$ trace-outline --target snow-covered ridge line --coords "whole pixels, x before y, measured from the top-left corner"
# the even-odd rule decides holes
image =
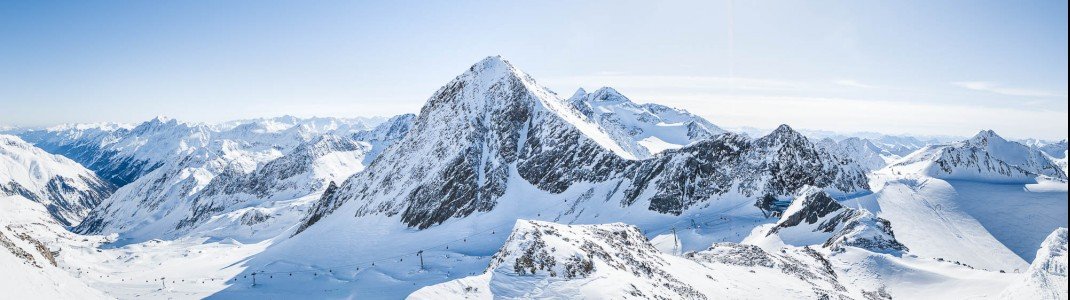
[[[603,87],[590,94],[581,88],[567,101],[587,118],[600,126],[602,130],[608,134],[625,150],[635,158],[644,159],[666,150],[679,148],[724,132],[721,128],[700,117],[683,110],[652,103],[637,104],[610,87]]]
[[[1006,299],[1066,299],[1068,295],[1067,287],[1068,277],[1068,233],[1066,228],[1059,228],[1051,233],[1044,241],[1038,250],[1036,258],[1024,273],[1024,278],[1007,288],[999,297]]]
[[[909,249],[896,240],[891,223],[887,220],[874,216],[869,210],[848,208],[842,205],[822,190],[812,187],[801,188],[796,197],[785,211],[779,221],[765,232],[765,235],[753,238],[759,240],[775,238],[784,243],[796,246],[805,246],[818,245],[836,251],[841,251],[846,247],[855,247],[878,253],[886,253],[900,255]],[[761,244],[768,244],[770,241],[762,241]]]
[[[1007,295],[1043,295],[1065,280],[1065,230],[1047,235],[1065,216],[1065,183],[1046,175],[1025,185],[935,179],[922,172],[891,178],[871,170],[897,153],[873,139],[817,140],[786,125],[759,137],[716,131],[716,126],[685,112],[652,104],[635,104],[609,87],[562,100],[501,58],[485,59],[434,94],[419,115],[399,115],[373,128],[345,121],[283,117],[240,121],[232,124],[192,124],[161,118],[135,126],[82,126],[61,133],[31,133],[54,144],[86,146],[57,148],[107,163],[146,162],[116,167],[117,175],[135,178],[93,211],[77,230],[84,233],[116,233],[108,236],[73,234],[52,220],[43,206],[18,194],[0,198],[0,267],[0,282],[42,289],[20,297],[79,298],[69,293],[98,294],[83,283],[120,298],[155,297],[405,298],[428,299],[481,298],[721,298],[860,299],[977,298],[997,295],[1012,283]],[[989,165],[1031,169],[1014,160],[1033,155],[1052,161],[1053,156],[998,141],[994,134],[961,143],[961,156],[981,163],[959,164],[955,175]],[[1036,250],[1037,231],[1048,237],[1034,260],[1018,249]],[[1033,260],[1029,274],[1015,273]],[[169,288],[158,287],[165,274]]]
[[[718,243],[703,251],[693,252],[680,257],[660,252],[649,243],[638,228],[620,223],[592,225],[564,225],[546,222],[518,220],[507,241],[494,256],[484,273],[422,288],[410,295],[408,299],[575,298],[605,298],[638,299],[667,297],[684,299],[749,298],[861,298],[866,291],[840,283],[824,254],[809,248],[793,249],[772,253],[755,246],[726,243]]]
[[[882,169],[891,162],[899,158],[897,155],[875,144],[871,141],[866,139],[852,138],[843,139],[838,142],[826,137],[815,143],[821,148],[840,159],[848,159],[858,163],[861,167],[867,171],[872,171]]]
[[[77,225],[97,205],[114,191],[115,187],[99,178],[95,174],[63,156],[50,154],[14,136],[0,134],[0,188],[0,195],[17,195],[44,205],[56,221],[66,226]]]
[[[122,188],[91,214],[87,222],[75,229],[82,233],[118,233],[131,240],[146,240],[156,238],[175,238],[190,235],[204,235],[214,238],[230,238],[251,242],[275,237],[293,227],[304,213],[311,201],[318,197],[330,182],[340,181],[361,170],[385,147],[407,132],[412,117],[398,116],[369,129],[362,124],[341,123],[333,119],[299,119],[288,117],[262,120],[233,126],[223,132],[208,131],[199,147],[184,143],[176,150],[161,166]],[[157,124],[164,133],[183,126],[170,121]]]
[[[724,133],[691,142],[679,149],[667,150],[644,160],[635,160],[633,155],[613,150],[619,143],[605,140],[604,128],[591,126],[580,108],[593,106],[559,106],[565,103],[504,60],[493,56],[480,62],[436,92],[422,109],[408,135],[384,152],[365,172],[359,173],[342,183],[337,191],[314,206],[302,227],[307,227],[347,203],[353,203],[352,214],[358,217],[372,215],[400,216],[407,225],[423,229],[451,219],[492,210],[513,180],[520,180],[550,194],[562,193],[578,182],[617,187],[604,198],[625,207],[639,203],[656,212],[675,214],[718,198],[783,197],[793,195],[797,188],[807,185],[819,186],[839,195],[865,192],[868,188],[865,171],[849,159],[835,159],[786,125],[764,137],[752,140],[738,134]],[[697,119],[684,117],[694,124],[701,124]],[[626,103],[618,97],[611,102]],[[604,101],[599,96],[588,101]],[[601,120],[614,120],[611,114]],[[601,132],[592,137],[590,130]]]
[[[1061,166],[1050,156],[1036,149],[1011,141],[1007,141],[991,130],[983,130],[970,139],[946,145],[936,145],[928,146],[913,153],[888,167],[885,172],[895,174],[912,173],[936,178],[1011,183],[1035,183],[1039,175],[1061,181],[1067,181],[1067,175]]]
[[[19,133],[20,137],[51,153],[64,155],[80,163],[115,185],[120,186],[130,183],[168,162],[184,156],[191,155],[202,148],[219,148],[218,144],[237,141],[237,147],[261,152],[270,151],[272,147],[289,149],[318,135],[329,132],[348,134],[370,129],[369,122],[381,122],[377,119],[359,118],[351,119],[329,118],[297,118],[288,116],[227,122],[216,124],[181,122],[177,120],[161,116],[134,126],[110,124],[89,125],[83,124],[65,125],[42,130],[31,130]]]

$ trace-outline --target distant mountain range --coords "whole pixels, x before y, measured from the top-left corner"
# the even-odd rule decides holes
[[[1020,297],[1065,298],[1067,202],[1066,141],[1010,141],[987,129],[970,138],[924,138],[878,135],[841,136],[796,130],[787,125],[759,133],[726,130],[690,112],[655,104],[638,104],[610,87],[561,98],[500,56],[481,60],[434,92],[417,114],[358,119],[278,117],[199,125],[161,117],[138,124],[73,124],[0,136],[0,266],[23,275],[19,279],[53,297],[132,298],[141,296],[247,298],[267,297],[460,299],[465,298],[780,298],[847,299]]]

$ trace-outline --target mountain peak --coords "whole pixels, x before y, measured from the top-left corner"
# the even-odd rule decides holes
[[[579,99],[584,97],[587,93],[587,92],[584,88],[580,87],[582,88],[578,88],[574,94],[569,98],[572,99]]]
[[[500,55],[491,55],[493,56],[488,56],[480,61],[479,63],[482,64],[486,63],[503,64],[509,64],[509,62]]]
[[[610,87],[603,87],[593,92],[593,97],[587,98],[592,101],[609,102],[631,102],[628,98],[624,96],[614,89]]]
[[[791,133],[796,131],[789,126],[790,125],[785,124],[781,124],[772,132],[775,133]]]
[[[997,134],[994,130],[988,129],[987,129],[979,131],[977,134],[974,135],[973,139],[981,138],[985,138],[998,137],[1002,139],[1002,137]]]
[[[158,115],[148,121],[144,123],[158,124],[177,123],[177,120],[174,119],[165,115]]]
[[[136,126],[133,130],[135,132],[146,132],[156,130],[162,128],[166,125],[173,126],[178,124],[177,120],[161,115],[162,116],[157,116]]]
[[[991,130],[984,130],[969,139],[947,145],[926,147],[896,163],[896,167],[906,167],[922,174],[942,179],[952,179],[1007,183],[1035,183],[1039,175],[1048,176],[1057,180],[1066,180],[1066,174],[1059,165],[1047,158],[1040,150],[1012,141],[1008,141]]]
[[[765,141],[782,141],[797,140],[805,138],[802,134],[796,131],[786,124],[782,124],[773,131],[767,135],[759,139]]]
[[[475,87],[467,92],[480,92],[487,91],[498,88],[494,87],[500,83],[510,82],[507,86],[518,91],[524,89],[539,95],[540,98],[557,98],[552,93],[538,85],[533,78],[511,64],[511,63],[499,56],[490,56],[474,64],[466,71],[447,84],[441,92],[450,92],[450,90],[472,85]],[[435,94],[440,96],[446,94]]]
[[[982,130],[965,142],[969,144],[976,144],[981,146],[985,146],[990,144],[994,142],[1000,144],[1007,143],[1007,140],[997,134],[997,133],[990,129],[985,129],[987,130]]]
[[[586,102],[594,104],[599,103],[617,103],[632,102],[627,98],[616,90],[610,87],[602,87],[592,93],[587,93],[585,89],[580,88],[569,98],[569,102],[575,103]]]
[[[975,133],[974,138],[983,137],[999,137],[999,136],[994,130],[988,129],[987,129],[979,131],[976,135]]]
[[[509,73],[513,73],[517,72],[516,68],[509,62],[500,56],[489,56],[472,65],[469,69],[469,73],[476,75],[484,75],[496,77],[500,77]]]

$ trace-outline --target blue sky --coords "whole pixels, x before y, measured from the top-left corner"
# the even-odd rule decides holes
[[[139,122],[157,115],[204,122],[288,114],[300,116],[372,116],[416,112],[433,91],[482,57],[500,54],[564,97],[578,88],[614,87],[637,102],[655,102],[688,109],[722,126],[772,127],[783,122],[800,128],[893,133],[968,135],[986,127],[1011,137],[1065,138],[1067,134],[1067,2],[1063,1],[697,1],[654,3],[647,1],[393,1],[385,2],[329,1],[69,1],[0,2],[0,125],[39,126],[71,122]]]

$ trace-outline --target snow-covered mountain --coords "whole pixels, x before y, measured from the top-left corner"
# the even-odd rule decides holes
[[[868,188],[864,171],[850,160],[835,160],[788,126],[782,126],[765,137],[753,139],[730,133],[720,134],[678,149],[664,151],[646,160],[630,160],[631,154],[609,134],[575,106],[536,84],[533,79],[499,57],[490,57],[478,63],[434,94],[421,111],[408,135],[381,155],[369,168],[342,183],[338,190],[327,196],[314,208],[305,225],[310,225],[347,203],[353,204],[355,216],[379,215],[400,216],[401,221],[412,227],[425,228],[456,218],[493,210],[508,187],[518,184],[530,185],[547,195],[562,193],[577,183],[587,182],[609,187],[603,201],[625,206],[639,204],[659,213],[679,214],[688,209],[719,198],[756,199],[767,195],[777,197],[791,196],[800,186],[814,185],[839,194],[860,193]]]
[[[681,249],[706,249],[716,240],[740,241],[755,223],[770,222],[755,204],[759,198],[790,198],[798,188],[811,184],[839,197],[868,193],[865,172],[851,161],[834,159],[787,125],[764,137],[753,139],[728,132],[641,160],[625,159],[629,155],[599,126],[564,100],[538,86],[531,78],[497,56],[483,60],[436,92],[414,120],[409,133],[388,147],[362,171],[326,191],[312,209],[298,234],[277,243],[244,264],[250,267],[244,277],[255,271],[276,272],[295,270],[310,274],[331,271],[323,266],[346,265],[344,279],[363,282],[340,291],[353,297],[402,297],[420,285],[436,283],[474,267],[483,268],[488,262],[487,251],[500,247],[510,226],[519,218],[575,223],[627,222],[650,230],[666,231],[676,223],[700,217],[696,222],[717,223],[713,216],[722,216],[742,225],[725,227],[716,234],[703,234],[697,227],[681,244]],[[396,268],[365,263],[391,253],[405,253],[422,249],[430,264],[448,265],[413,274],[409,257]],[[242,287],[233,287],[221,292],[232,295],[260,292]],[[329,287],[328,283],[303,285],[299,290]],[[273,292],[291,293],[296,290],[272,287]],[[466,241],[430,249],[429,247],[452,241]],[[478,239],[464,236],[477,233],[486,234]],[[431,257],[452,257],[447,263]],[[387,277],[398,278],[390,283],[378,280]]]
[[[89,212],[114,191],[114,186],[98,178],[94,173],[65,157],[48,153],[14,136],[8,135],[0,135],[0,195],[9,196],[20,196],[43,205],[55,220],[66,226],[78,225]]]
[[[818,141],[828,139],[834,142],[838,142],[850,139],[857,139],[866,141],[878,150],[876,151],[889,162],[907,155],[926,146],[947,144],[951,142],[962,140],[964,137],[948,136],[927,136],[893,135],[871,132],[862,132],[844,133],[822,130],[800,129],[799,132],[811,139]],[[738,132],[753,137],[762,136],[773,130],[771,129],[763,129],[752,127],[737,127],[730,130],[731,131]]]
[[[578,90],[566,101],[588,119],[597,124],[631,155],[632,159],[645,159],[668,149],[676,149],[725,132],[724,130],[700,117],[686,111],[652,103],[636,104],[612,88],[604,87],[592,93],[588,93],[582,88]]]
[[[889,167],[889,171],[896,173],[919,174],[936,178],[983,181],[988,182],[1035,182],[1038,176],[1044,176],[1063,181],[1067,179],[1066,174],[1059,165],[1042,152],[1024,145],[1004,139],[991,130],[986,130],[980,132],[972,138],[952,144],[928,146],[909,155]]]
[[[1055,141],[1050,140],[1028,139],[1018,140],[1017,142],[1041,151],[1055,158],[1066,158],[1068,144],[1066,139]]]
[[[1012,271],[1025,268],[1034,258],[1036,248],[1053,229],[1067,226],[1067,182],[1045,179],[1031,183],[985,182],[974,180],[940,179],[912,174],[894,175],[885,173],[872,175],[875,193],[843,202],[846,207],[862,207],[894,225],[896,239],[909,248],[912,254],[924,257],[960,262],[979,269]]]
[[[1037,252],[1036,258],[1024,273],[1024,277],[1004,291],[999,297],[1005,299],[1067,299],[1068,295],[1067,287],[1068,277],[1067,259],[1068,235],[1066,228],[1059,228],[1050,234],[1044,241]]]
[[[1000,292],[1015,275],[981,271],[946,262],[876,253],[847,245],[834,249],[818,246],[764,248],[756,245],[725,242],[679,256],[657,251],[637,228],[619,223],[595,225],[564,225],[545,222],[519,220],[508,238],[481,273],[422,288],[409,295],[408,299],[516,299],[537,298],[692,299],[919,299],[934,297],[982,298]]]
[[[765,236],[755,238],[759,240],[773,236],[781,242],[789,245],[798,246],[820,245],[836,250],[848,246],[865,249],[877,253],[900,253],[908,249],[896,240],[890,222],[876,216],[864,209],[854,209],[845,207],[820,189],[808,187],[800,190],[799,194],[782,215],[779,221],[766,231]],[[757,243],[769,243],[767,241]]]
[[[1036,149],[1048,155],[1055,164],[1061,167],[1064,173],[1068,172],[1067,167],[1068,155],[1067,144],[1067,140],[1051,141],[1046,141],[1034,139],[1028,139],[1020,142],[1026,145]]]
[[[203,146],[207,141],[207,128],[203,126],[195,126],[162,117],[158,117],[135,126],[108,124],[72,125],[57,126],[43,130],[28,131],[19,135],[24,139],[49,152],[64,155],[94,171],[101,177],[118,186],[122,186],[150,172],[181,152]]]
[[[500,57],[485,58],[435,92],[417,115],[360,119],[280,117],[194,125],[161,117],[135,126],[117,124],[71,125],[18,133],[46,150],[76,158],[72,161],[34,149],[27,143],[1,154],[20,158],[0,161],[0,177],[29,173],[0,198],[0,268],[0,290],[23,285],[32,288],[20,297],[227,298],[493,299],[498,298],[739,298],[892,299],[1065,296],[1066,233],[1067,210],[1065,165],[1038,144],[1021,145],[986,131],[965,141],[946,144],[923,139],[880,135],[817,139],[786,125],[752,136],[727,132],[691,113],[653,104],[635,104],[609,87],[561,98]],[[79,225],[68,229],[28,192],[10,193],[65,172],[106,176],[95,183],[123,185],[93,209]]]
[[[189,233],[220,238],[234,238],[253,241],[273,237],[297,224],[309,204],[325,190],[330,182],[342,180],[363,169],[378,151],[403,134],[411,117],[400,116],[371,129],[355,131],[350,125],[318,119],[280,123],[274,118],[229,127],[223,131],[207,131],[210,139],[200,147],[182,151],[152,171],[120,189],[103,203],[76,230],[82,233],[120,233],[133,240],[180,236]],[[358,141],[355,137],[369,137],[372,141]],[[302,141],[291,146],[293,141]]]
[[[877,147],[888,157],[895,158],[906,156],[920,149],[930,145],[946,144],[951,141],[957,140],[960,138],[946,137],[928,137],[922,138],[910,136],[882,135],[864,136],[860,138],[868,140]]]
[[[853,138],[854,137],[836,141],[830,138],[822,139],[815,143],[824,150],[841,159],[849,159],[857,164],[867,171],[872,171],[881,169],[888,165],[890,161],[898,158],[898,156],[876,145],[867,139]]]
[[[251,156],[259,156],[254,160],[262,161],[277,157],[282,153],[327,132],[351,133],[371,128],[360,119],[310,118],[305,119],[286,116],[282,117],[229,122],[218,124],[203,124],[187,123],[165,117],[158,117],[135,126],[116,124],[86,124],[66,125],[40,130],[31,130],[20,133],[20,137],[49,152],[66,156],[94,171],[101,177],[118,186],[122,186],[134,181],[167,163],[210,147],[218,150],[223,147],[214,144],[230,143],[229,148],[246,152]]]
[[[23,299],[107,299],[112,298],[65,271],[61,263],[64,258],[77,250],[69,246],[75,244],[85,245],[99,241],[98,237],[80,237],[68,231],[68,226],[78,224],[90,210],[113,191],[114,187],[77,163],[61,156],[48,153],[25,142],[16,136],[0,135],[0,271],[0,298]]]
[[[90,287],[84,282],[62,269],[58,262],[64,255],[73,250],[63,245],[73,242],[72,234],[53,218],[51,213],[41,204],[20,195],[0,195],[0,271],[0,291],[2,298],[19,299],[114,299],[102,292]]]
[[[545,222],[518,220],[504,246],[495,254],[485,273],[423,288],[410,295],[408,299],[480,299],[527,298],[696,299],[736,298],[784,298],[803,299],[850,298],[862,299],[865,292],[843,285],[823,254],[808,248],[774,253],[767,252],[758,247],[731,243],[716,244],[706,250],[687,254],[682,257],[663,253],[654,248],[638,228],[619,223],[596,225],[562,225]]]

